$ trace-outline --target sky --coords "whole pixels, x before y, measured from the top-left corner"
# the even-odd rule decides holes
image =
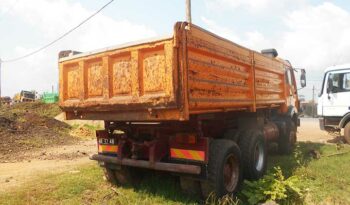
[[[321,87],[323,72],[326,67],[350,62],[350,2],[341,0],[192,0],[192,22],[219,35],[244,46],[257,51],[267,48],[276,48],[281,58],[288,59],[295,68],[305,68],[307,73],[307,87],[298,92],[308,99],[312,99],[312,87],[316,87],[315,98]],[[58,81],[58,51],[66,50],[88,51],[132,41],[171,34],[176,21],[185,21],[185,0],[117,0],[88,22],[52,46],[34,55],[19,61],[8,63],[2,63],[1,83],[3,96],[12,96],[21,90],[36,90],[40,93],[46,91],[51,91],[52,85],[57,91]],[[0,0],[0,58],[6,61],[26,54],[52,41],[82,21],[110,0]]]

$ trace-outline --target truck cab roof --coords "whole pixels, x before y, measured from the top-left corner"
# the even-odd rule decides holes
[[[338,65],[331,66],[325,69],[325,73],[329,72],[330,71],[339,70],[350,69],[350,63],[346,64]]]

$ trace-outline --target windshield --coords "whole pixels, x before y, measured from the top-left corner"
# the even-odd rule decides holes
[[[348,73],[330,73],[328,79],[329,83],[332,83],[331,90],[332,93],[347,92],[349,92],[350,90],[350,72],[346,72]]]
[[[350,72],[338,72],[341,70],[335,70],[333,71],[329,71],[325,73],[323,80],[321,91],[319,96],[321,96],[323,93],[325,89],[326,81],[326,76],[328,80],[329,81],[331,81],[333,87],[331,92],[335,93],[342,92],[349,92],[350,90]],[[349,70],[347,69],[341,69],[344,70]],[[329,83],[331,83],[330,82],[326,82]]]

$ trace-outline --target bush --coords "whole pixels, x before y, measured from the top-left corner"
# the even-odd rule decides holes
[[[281,204],[289,204],[293,201],[293,204],[302,204],[304,197],[303,190],[297,185],[300,184],[300,179],[296,176],[292,176],[286,179],[283,175],[282,171],[280,167],[275,167],[273,172],[268,173],[262,178],[257,181],[244,181],[245,186],[242,192],[243,196],[247,198],[248,203],[253,205],[264,202],[271,201],[275,201]]]

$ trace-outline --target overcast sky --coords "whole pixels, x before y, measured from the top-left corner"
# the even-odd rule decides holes
[[[249,48],[259,51],[265,48],[277,48],[280,57],[290,60],[293,66],[307,69],[308,86],[299,92],[310,98],[313,84],[318,89],[320,88],[323,71],[328,66],[350,62],[350,2],[342,0],[331,0],[327,1],[319,0],[192,0],[192,15],[193,23]],[[12,96],[21,90],[50,91],[53,85],[57,90],[58,76],[57,55],[60,50],[70,50],[87,51],[140,39],[164,35],[172,33],[174,22],[185,20],[185,0],[115,0],[112,4],[90,21],[51,47],[35,55],[16,62],[2,64],[2,94]],[[15,58],[37,49],[51,41],[79,23],[110,0],[0,0],[0,57],[4,60]]]

